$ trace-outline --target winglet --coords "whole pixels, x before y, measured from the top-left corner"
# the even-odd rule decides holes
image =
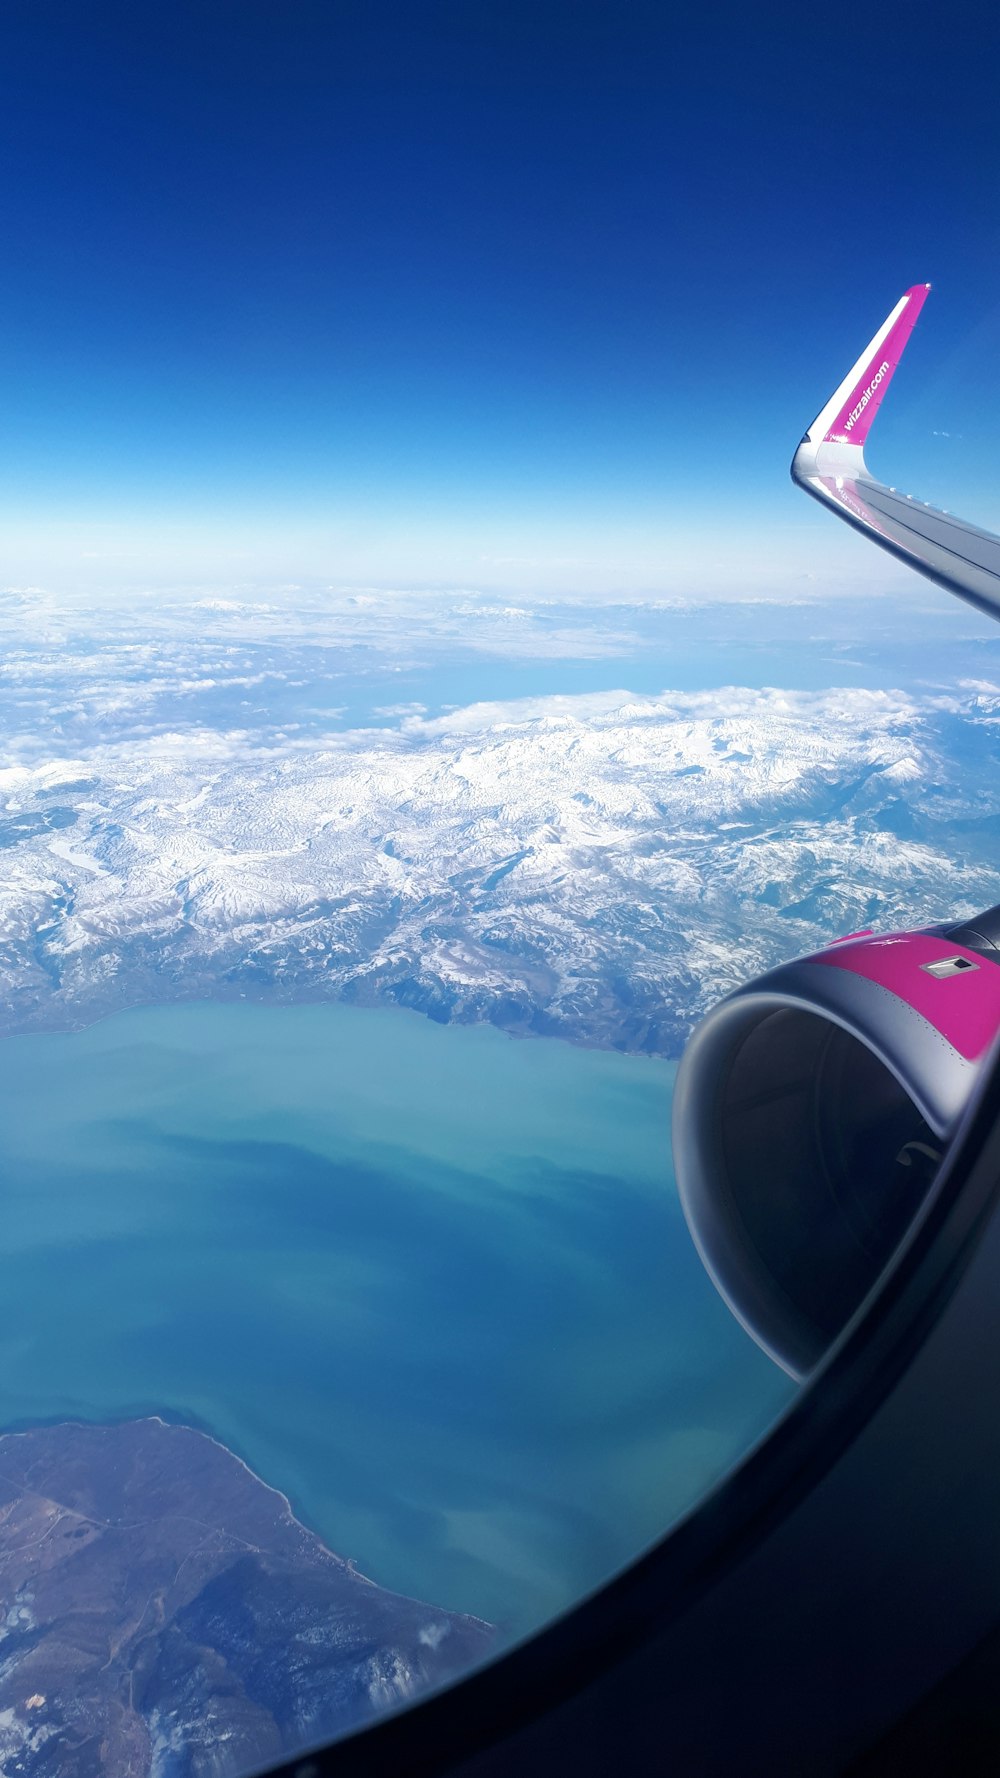
[[[843,381],[809,428],[802,442],[818,450],[824,445],[862,447],[929,291],[930,284],[918,284],[906,291]]]
[[[804,491],[892,555],[996,620],[1000,620],[1000,538],[873,479],[866,467],[864,441],[931,286],[918,284],[906,292],[800,442],[791,464],[792,479]]]

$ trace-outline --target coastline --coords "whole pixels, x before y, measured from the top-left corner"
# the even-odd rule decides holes
[[[87,1428],[97,1431],[155,1423],[169,1429],[184,1430],[202,1438],[243,1470],[255,1485],[281,1502],[284,1516],[292,1525],[316,1541],[323,1554],[355,1579],[395,1598],[430,1609],[454,1613],[454,1608],[408,1594],[373,1578],[358,1567],[355,1559],[341,1554],[332,1548],[320,1530],[308,1522],[307,1515],[296,1510],[288,1494],[265,1480],[240,1453],[208,1430],[206,1426],[194,1423],[194,1416],[173,1415],[168,1411],[105,1416],[98,1420],[83,1416],[55,1416],[41,1417],[15,1424],[0,1424],[0,1438],[26,1436],[36,1430],[75,1427]],[[497,1626],[472,1612],[460,1612],[461,1616],[495,1634]]]
[[[626,1057],[630,1059],[678,1063],[684,1044],[671,1049],[622,1045],[552,1023],[551,1028],[534,1028],[521,1022],[459,1016],[452,1018],[435,1017],[432,1011],[379,994],[364,999],[340,994],[325,995],[261,993],[240,989],[227,990],[219,983],[212,991],[132,998],[98,1009],[65,1009],[65,1015],[56,1019],[45,1015],[15,1022],[0,1020],[0,1043],[9,1039],[76,1034],[128,1013],[178,1006],[243,1004],[276,1010],[303,1007],[343,1007],[365,1012],[410,1014],[440,1028],[492,1029],[513,1040],[553,1040],[577,1049]]]

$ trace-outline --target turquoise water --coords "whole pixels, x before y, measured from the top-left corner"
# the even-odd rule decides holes
[[[515,1041],[488,1027],[442,1027],[403,1011],[201,1004],[129,1011],[77,1033],[8,1038],[0,1048],[2,1203],[0,1424],[75,1416],[106,1419],[154,1410],[198,1422],[238,1452],[341,1552],[381,1583],[524,1631],[599,1582],[661,1532],[757,1436],[788,1398],[790,1386],[733,1322],[702,1273],[676,1202],[668,1158],[672,1065],[578,1049],[556,1040]]]

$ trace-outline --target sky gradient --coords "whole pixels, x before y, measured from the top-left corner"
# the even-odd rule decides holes
[[[357,4],[64,5],[13,1],[3,23],[0,125],[7,176],[0,205],[6,267],[0,298],[1,581],[56,583],[299,580],[630,594],[790,583],[807,572],[857,583],[900,576],[793,494],[786,465],[804,427],[905,286],[928,278],[935,287],[868,450],[875,472],[987,524],[1000,525],[999,125],[994,93],[998,26],[924,10],[881,41],[866,8],[787,9],[707,8],[681,23],[661,5]]]

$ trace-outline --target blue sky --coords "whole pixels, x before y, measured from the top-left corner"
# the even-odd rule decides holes
[[[874,469],[987,523],[1000,523],[1000,320],[996,28],[924,8],[890,33],[873,27],[870,8],[705,7],[680,24],[665,4],[283,4],[67,5],[12,1],[0,32],[4,274],[0,291],[1,579],[57,582],[296,579],[620,593],[785,581],[810,571],[848,579],[899,575],[791,491],[786,463],[803,428],[905,285],[929,278],[936,287],[868,451]]]

